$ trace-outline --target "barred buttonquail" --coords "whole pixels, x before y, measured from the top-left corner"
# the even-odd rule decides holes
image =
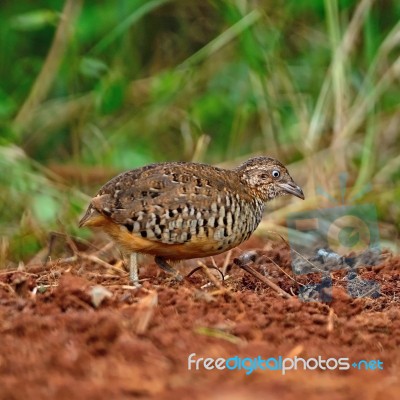
[[[300,187],[294,183],[287,170],[278,160],[266,157],[256,157],[231,170],[198,163],[180,162],[172,162],[153,164],[125,172],[117,176],[104,185],[92,200],[78,226],[98,227],[112,237],[125,254],[130,254],[130,271],[133,282],[138,285],[137,259],[136,252],[154,255],[156,263],[165,271],[180,276],[167,262],[167,260],[180,260],[215,255],[235,247],[249,238],[261,220],[265,202],[282,195],[292,194],[304,200],[303,192]]]

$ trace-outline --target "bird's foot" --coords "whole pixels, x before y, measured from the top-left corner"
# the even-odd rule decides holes
[[[156,256],[155,259],[156,264],[164,271],[173,276],[172,277],[172,278],[177,281],[180,282],[183,280],[183,277],[177,270],[170,266],[164,258],[159,256]]]
[[[143,286],[139,283],[138,267],[137,258],[137,253],[131,253],[130,258],[130,266],[129,273],[130,279],[132,283],[135,288],[139,288]]]

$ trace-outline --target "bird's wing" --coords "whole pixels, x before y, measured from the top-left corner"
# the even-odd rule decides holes
[[[179,164],[175,163],[171,166],[164,164],[159,164],[126,172],[114,178],[102,187],[97,196],[93,200],[80,225],[84,225],[87,221],[98,217],[98,213],[115,223],[125,226],[134,233],[148,231],[148,236],[156,240],[161,240],[161,235],[155,226],[159,226],[162,230],[166,229],[179,237],[185,229],[194,232],[195,225],[214,225],[208,222],[217,220],[220,215],[220,209],[229,207],[234,200],[231,193],[240,193],[242,198],[247,196],[241,189],[239,180],[234,172],[197,163],[193,169],[187,164]]]

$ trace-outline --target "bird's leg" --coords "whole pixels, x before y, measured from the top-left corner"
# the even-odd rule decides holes
[[[141,287],[141,284],[139,283],[138,266],[137,253],[134,252],[130,254],[130,258],[129,267],[130,267],[129,271],[130,275],[130,279],[135,287]]]
[[[165,259],[163,257],[159,256],[155,256],[155,261],[158,266],[163,270],[169,274],[173,275],[174,276],[176,280],[180,281],[183,279],[181,274],[169,265]]]

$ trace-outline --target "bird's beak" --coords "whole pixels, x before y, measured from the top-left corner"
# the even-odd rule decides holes
[[[301,188],[293,182],[288,182],[290,183],[278,183],[278,186],[288,193],[300,198],[304,200],[304,194]]]

